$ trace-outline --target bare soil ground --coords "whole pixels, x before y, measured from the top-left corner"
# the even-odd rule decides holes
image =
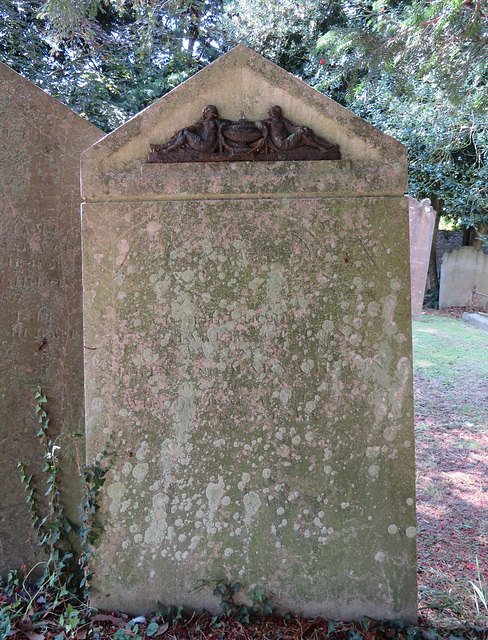
[[[481,625],[488,625],[487,593],[488,570],[488,333],[474,328],[458,319],[464,310],[451,310],[447,313],[428,312],[414,326],[414,386],[417,465],[418,568],[420,613],[431,623],[447,625],[465,622]]]

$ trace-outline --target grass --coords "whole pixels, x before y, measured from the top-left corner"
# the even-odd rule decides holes
[[[488,570],[487,534],[488,508],[488,333],[452,317],[430,314],[413,323],[414,377],[417,472],[419,588],[420,611],[432,625],[448,627],[466,623],[488,626],[487,590]]]
[[[444,380],[454,386],[459,382],[459,375],[467,375],[473,378],[488,374],[488,332],[474,327],[454,318],[430,315],[425,315],[419,320],[413,322],[413,336],[414,366],[415,370],[421,372],[427,377],[441,376]]]
[[[439,408],[447,415],[456,414],[460,420],[465,419],[465,423],[474,422],[474,429],[481,423],[486,424],[486,412],[488,369],[488,332],[476,328],[454,318],[429,315],[423,315],[422,319],[413,323],[413,339],[414,369],[418,383],[431,387],[441,403]],[[424,408],[437,414],[436,407],[428,402]],[[418,409],[422,414],[422,403],[425,399],[419,399]]]

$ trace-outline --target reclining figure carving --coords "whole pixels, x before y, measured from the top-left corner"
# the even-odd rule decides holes
[[[148,161],[158,163],[240,161],[307,160],[333,160],[340,159],[339,146],[327,142],[315,134],[313,130],[305,126],[295,125],[284,117],[280,106],[274,106],[269,109],[267,119],[253,122],[244,118],[234,121],[220,119],[217,108],[211,104],[203,109],[201,120],[176,132],[168,141],[159,145],[152,143]]]

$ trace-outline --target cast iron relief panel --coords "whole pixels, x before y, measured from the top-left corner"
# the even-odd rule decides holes
[[[169,140],[162,144],[152,144],[148,162],[155,163],[200,162],[231,161],[334,160],[340,159],[339,145],[329,143],[317,135],[308,127],[294,124],[284,117],[280,106],[274,106],[269,109],[267,119],[259,121],[249,121],[242,116],[240,120],[232,121],[219,118],[216,106],[209,105],[203,109],[201,120],[176,132]]]

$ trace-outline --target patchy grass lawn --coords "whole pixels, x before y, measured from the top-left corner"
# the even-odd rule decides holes
[[[467,324],[458,319],[437,314],[425,314],[413,325],[415,422],[416,427],[418,544],[420,613],[436,624],[455,624],[461,622],[488,625],[488,501],[488,333]]]

